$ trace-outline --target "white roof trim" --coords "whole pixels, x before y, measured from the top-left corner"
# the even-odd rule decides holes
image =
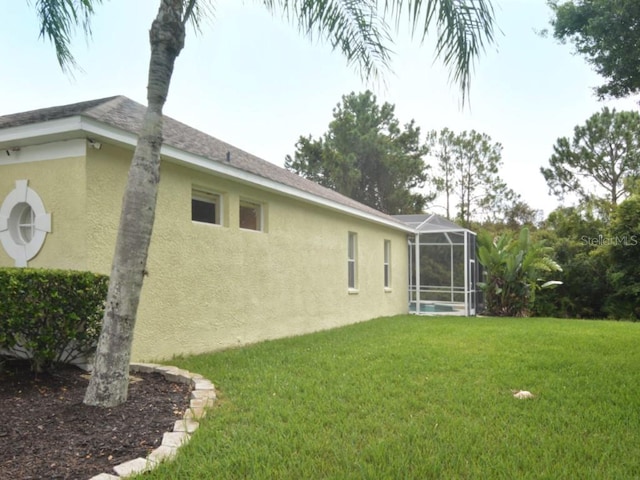
[[[458,233],[462,233],[467,232],[471,234],[476,235],[476,233],[468,229],[463,227],[457,226],[459,228],[451,228],[442,226],[441,228],[437,228],[424,231],[421,230],[423,226],[429,223],[431,219],[437,216],[437,214],[432,213],[414,229],[416,234],[441,233],[445,232]]]
[[[402,225],[337,202],[316,195],[260,176],[234,167],[226,164],[221,161],[213,161],[201,156],[193,154],[169,145],[163,144],[161,154],[166,160],[184,164],[264,189],[277,192],[287,196],[335,210],[379,224],[410,233],[415,233],[414,229],[407,225]],[[25,144],[29,139],[37,141],[40,137],[43,141],[51,141],[50,137],[62,136],[75,132],[84,132],[88,137],[95,136],[122,144],[135,147],[138,137],[134,134],[92,119],[77,115],[71,117],[21,126],[0,129],[0,144]]]

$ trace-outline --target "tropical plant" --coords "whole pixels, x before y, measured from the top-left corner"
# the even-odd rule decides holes
[[[536,291],[557,285],[562,282],[552,280],[542,283],[541,278],[542,274],[562,270],[560,266],[552,258],[553,250],[545,245],[543,241],[532,241],[528,228],[523,228],[516,239],[512,232],[506,232],[495,238],[490,233],[483,231],[478,234],[478,259],[485,269],[486,281],[478,283],[485,296],[485,308],[488,314],[499,316],[525,316],[529,315],[534,304]]]
[[[160,172],[160,148],[162,144],[162,111],[167,97],[175,61],[184,46],[187,24],[191,23],[197,28],[212,3],[205,0],[160,0],[158,12],[149,32],[151,52],[147,90],[147,107],[134,154],[124,195],[102,331],[98,345],[91,379],[84,400],[85,404],[108,407],[127,401],[128,371],[134,329],[153,225]],[[469,91],[469,82],[474,62],[487,44],[494,41],[493,19],[494,15],[490,0],[387,0],[383,3],[372,0],[264,0],[263,5],[272,13],[283,12],[286,19],[298,26],[301,32],[309,37],[321,37],[346,56],[348,63],[357,66],[364,78],[377,78],[390,64],[388,19],[399,25],[405,19],[423,40],[432,28],[437,32],[436,55],[450,69],[451,80],[461,87],[463,103]],[[38,11],[56,11],[68,25],[82,23],[78,11],[86,16],[85,27],[92,12],[92,0],[37,0]],[[71,63],[64,53],[69,44],[68,30],[55,22],[48,30],[63,65]],[[46,23],[47,17],[40,14],[41,25]]]

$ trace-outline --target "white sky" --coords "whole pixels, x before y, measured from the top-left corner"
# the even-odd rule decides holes
[[[606,105],[620,109],[637,109],[633,99],[599,102],[591,90],[602,82],[581,57],[572,55],[571,45],[560,45],[551,38],[542,38],[534,32],[548,27],[550,13],[543,0],[493,0],[499,28],[498,42],[479,60],[471,84],[470,107],[460,109],[460,91],[448,82],[447,71],[433,60],[432,49],[411,40],[406,32],[398,34],[391,71],[384,75],[386,86],[364,83],[338,52],[332,52],[329,46],[310,41],[279,17],[272,18],[257,1],[219,0],[214,18],[205,24],[201,35],[188,30],[186,45],[177,62],[165,114],[281,166],[286,154],[293,154],[298,136],[311,134],[317,137],[325,132],[332,117],[332,110],[344,94],[372,89],[380,100],[395,104],[397,117],[404,123],[414,118],[423,132],[446,127],[456,131],[474,128],[504,145],[502,178],[533,207],[547,214],[558,204],[549,194],[539,168],[547,163],[557,137],[571,136],[574,128]],[[92,22],[93,36],[86,42],[79,31],[72,50],[81,69],[72,78],[59,70],[52,45],[38,38],[39,32],[33,4],[22,0],[0,0],[3,73],[0,82],[0,115],[121,94],[145,104],[148,57],[148,31],[158,5],[158,0],[104,0]]]

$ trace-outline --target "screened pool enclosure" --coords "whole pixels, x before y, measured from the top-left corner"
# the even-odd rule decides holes
[[[477,289],[478,272],[476,261],[476,234],[438,215],[432,214],[398,215],[397,219],[414,228],[415,233],[409,237],[409,309],[411,313],[426,315],[460,315],[471,316],[476,314],[478,298]]]

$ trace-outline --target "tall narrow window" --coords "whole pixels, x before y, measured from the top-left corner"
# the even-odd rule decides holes
[[[262,207],[260,204],[242,200],[241,199],[239,207],[239,228],[259,231],[263,230]]]
[[[348,237],[348,288],[352,290],[357,289],[357,234],[353,232],[349,232]]]
[[[391,262],[391,240],[384,240],[384,288],[387,289],[391,288],[391,272],[390,268]]]
[[[192,190],[192,221],[213,224],[221,225],[221,211],[220,206],[221,202],[220,195],[212,193],[196,190]]]

